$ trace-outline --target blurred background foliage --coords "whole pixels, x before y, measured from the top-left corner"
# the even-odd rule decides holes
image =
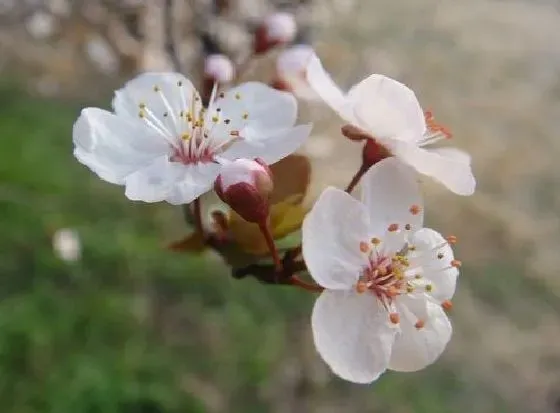
[[[440,362],[419,373],[386,375],[372,386],[353,385],[333,378],[314,351],[309,330],[312,294],[286,288],[262,286],[252,280],[233,280],[225,266],[213,255],[194,256],[171,253],[163,247],[188,232],[176,207],[128,202],[119,188],[100,181],[72,157],[71,126],[81,108],[94,103],[107,108],[113,88],[137,71],[168,68],[158,3],[97,1],[1,2],[0,39],[0,407],[1,413],[347,412],[433,413],[446,412],[559,412],[560,408],[560,285],[557,247],[560,243],[560,172],[558,168],[560,113],[560,16],[557,1],[489,0],[449,1],[332,0],[310,3],[301,18],[314,28],[314,44],[337,80],[347,87],[371,72],[385,73],[409,84],[439,119],[456,133],[456,144],[472,152],[479,193],[468,199],[455,197],[426,181],[430,225],[459,237],[459,255],[465,264],[453,313],[455,336]],[[359,148],[339,138],[334,116],[319,105],[304,104],[302,117],[316,121],[314,136],[302,151],[313,161],[313,196],[328,184],[344,186],[358,165]],[[186,74],[197,77],[199,47],[190,20],[210,2],[177,2],[176,25]],[[218,17],[208,27],[229,35],[234,52],[248,42],[235,18],[255,19],[265,14],[270,3],[239,0],[232,21]],[[63,262],[52,251],[51,236],[60,227],[74,228],[80,234],[83,253],[78,262]],[[55,17],[53,32],[43,33],[49,14],[36,6],[45,3]],[[91,42],[101,39],[107,53],[91,54]],[[252,74],[265,77],[266,63],[258,62]],[[125,35],[131,26],[143,28],[140,36]]]

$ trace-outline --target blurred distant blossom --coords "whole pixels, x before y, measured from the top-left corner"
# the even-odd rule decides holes
[[[81,243],[79,235],[76,230],[69,228],[61,228],[54,233],[52,238],[53,250],[58,257],[64,261],[71,262],[78,261],[81,257]]]

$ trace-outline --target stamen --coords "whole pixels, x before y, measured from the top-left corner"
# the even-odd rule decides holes
[[[459,260],[454,259],[454,260],[451,261],[451,266],[456,268],[460,268],[462,266],[462,262]]]
[[[398,230],[399,229],[399,225],[397,223],[393,223],[388,226],[388,231],[390,232],[394,232]]]
[[[378,238],[374,237],[371,239],[371,243],[376,246],[380,244],[381,242],[382,241]]]
[[[409,224],[405,224],[405,230],[411,230],[411,225]]]
[[[420,329],[424,328],[425,324],[425,322],[424,321],[419,319],[415,324],[415,328],[419,330]]]
[[[439,259],[443,259],[444,258],[444,254],[440,252],[440,253],[437,254],[437,258]]]
[[[433,290],[433,286],[432,284],[429,284],[425,285],[425,288],[426,292],[432,292]]]
[[[400,317],[398,313],[397,313],[394,312],[389,314],[389,320],[394,324],[398,324],[400,321]]]
[[[359,245],[361,253],[367,253],[370,249],[368,243],[362,241]]]
[[[452,309],[453,305],[451,301],[449,300],[444,300],[441,305],[444,310],[446,311],[450,311]]]
[[[414,204],[409,208],[409,212],[413,215],[418,215],[420,213],[421,209],[419,205]]]
[[[457,242],[458,241],[456,236],[452,235],[451,235],[447,237],[446,238],[447,242],[450,244],[456,244]]]

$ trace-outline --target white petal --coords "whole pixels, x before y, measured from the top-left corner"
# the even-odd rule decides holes
[[[195,166],[186,166],[179,163],[169,162],[168,157],[161,157],[148,166],[127,177],[126,182],[126,195],[129,199],[137,201],[152,202],[166,201],[174,205],[185,204],[189,203],[204,193],[210,190],[218,173],[219,166],[215,164],[202,164]]]
[[[448,317],[440,306],[429,301],[413,300],[405,296],[398,305],[401,318],[400,326],[401,330],[395,340],[388,368],[395,371],[410,372],[422,369],[436,361],[443,352],[451,337],[452,327]],[[415,326],[420,316],[424,322],[424,326],[418,330]]]
[[[312,327],[315,346],[318,352],[335,374],[346,380],[358,383],[369,383],[377,379],[387,368],[396,331],[390,324],[387,311],[380,305],[378,300],[371,294],[359,294],[353,291],[335,291],[325,290],[317,300],[312,313]]]
[[[311,276],[322,286],[331,289],[348,289],[354,286],[363,268],[367,263],[367,256],[360,251],[360,242],[367,242],[369,219],[365,207],[351,196],[345,192],[329,186],[321,195],[303,222],[302,231],[302,250],[304,258]]]
[[[415,140],[421,139],[426,129],[424,114],[420,105],[413,91],[403,84],[383,75],[373,74],[356,85],[349,91],[348,98],[352,105],[356,116],[359,120],[359,125],[370,132],[376,137]]]
[[[268,164],[272,164],[296,151],[304,142],[310,134],[312,128],[312,124],[306,124],[290,128],[279,130],[269,132],[263,135],[256,135],[254,131],[250,130],[246,130],[246,140],[240,141],[232,145],[222,156],[227,159],[234,160],[240,158],[260,158]]]
[[[394,157],[390,157],[373,166],[363,177],[361,181],[362,191],[362,199],[370,214],[372,226],[371,231],[378,237],[384,233],[390,224],[397,223],[403,229],[406,224],[411,224],[411,230],[421,228],[423,220],[423,203],[418,184],[415,171],[411,168]],[[417,207],[419,211],[416,215],[410,212],[413,205]]]
[[[155,158],[169,152],[169,145],[151,130],[138,122],[116,116],[109,112],[98,108],[85,108],[81,113],[73,128],[73,139],[75,146],[74,154],[79,161],[90,168],[103,179],[115,184],[122,184],[126,176],[152,162]]]
[[[122,89],[116,91],[113,101],[113,107],[117,115],[138,119],[141,104],[145,104],[146,112],[150,111],[163,125],[163,129],[172,136],[180,132],[181,121],[179,117],[181,111],[189,110],[198,113],[203,106],[197,91],[189,80],[179,73],[167,72],[149,72],[140,75],[126,83]],[[163,115],[167,112],[167,116]]]
[[[408,144],[400,142],[395,145],[393,149],[396,156],[412,166],[419,172],[435,179],[440,182],[453,192],[460,195],[473,195],[476,185],[475,179],[472,173],[470,164],[466,163],[466,155],[458,155],[457,149],[453,152],[438,150],[438,151],[423,149],[412,144]]]
[[[329,106],[338,113],[340,117],[350,123],[355,123],[355,118],[352,112],[351,106],[348,99],[332,79],[322,66],[321,62],[317,56],[314,53],[309,59],[306,72],[306,77],[308,82],[311,87],[325,102]]]
[[[421,274],[424,279],[432,285],[432,290],[430,294],[438,303],[452,298],[455,292],[457,279],[459,274],[459,270],[451,265],[451,262],[454,258],[453,250],[440,233],[428,228],[423,228],[413,234],[410,241],[416,250],[409,252],[409,259],[411,267],[419,267],[419,270],[415,268],[413,272]]]

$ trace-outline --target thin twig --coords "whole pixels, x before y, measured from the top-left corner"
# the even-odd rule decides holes
[[[177,50],[176,43],[174,39],[173,32],[173,0],[165,0],[164,15],[165,44],[165,48],[171,60],[172,65],[174,70],[181,73],[181,62]]]

